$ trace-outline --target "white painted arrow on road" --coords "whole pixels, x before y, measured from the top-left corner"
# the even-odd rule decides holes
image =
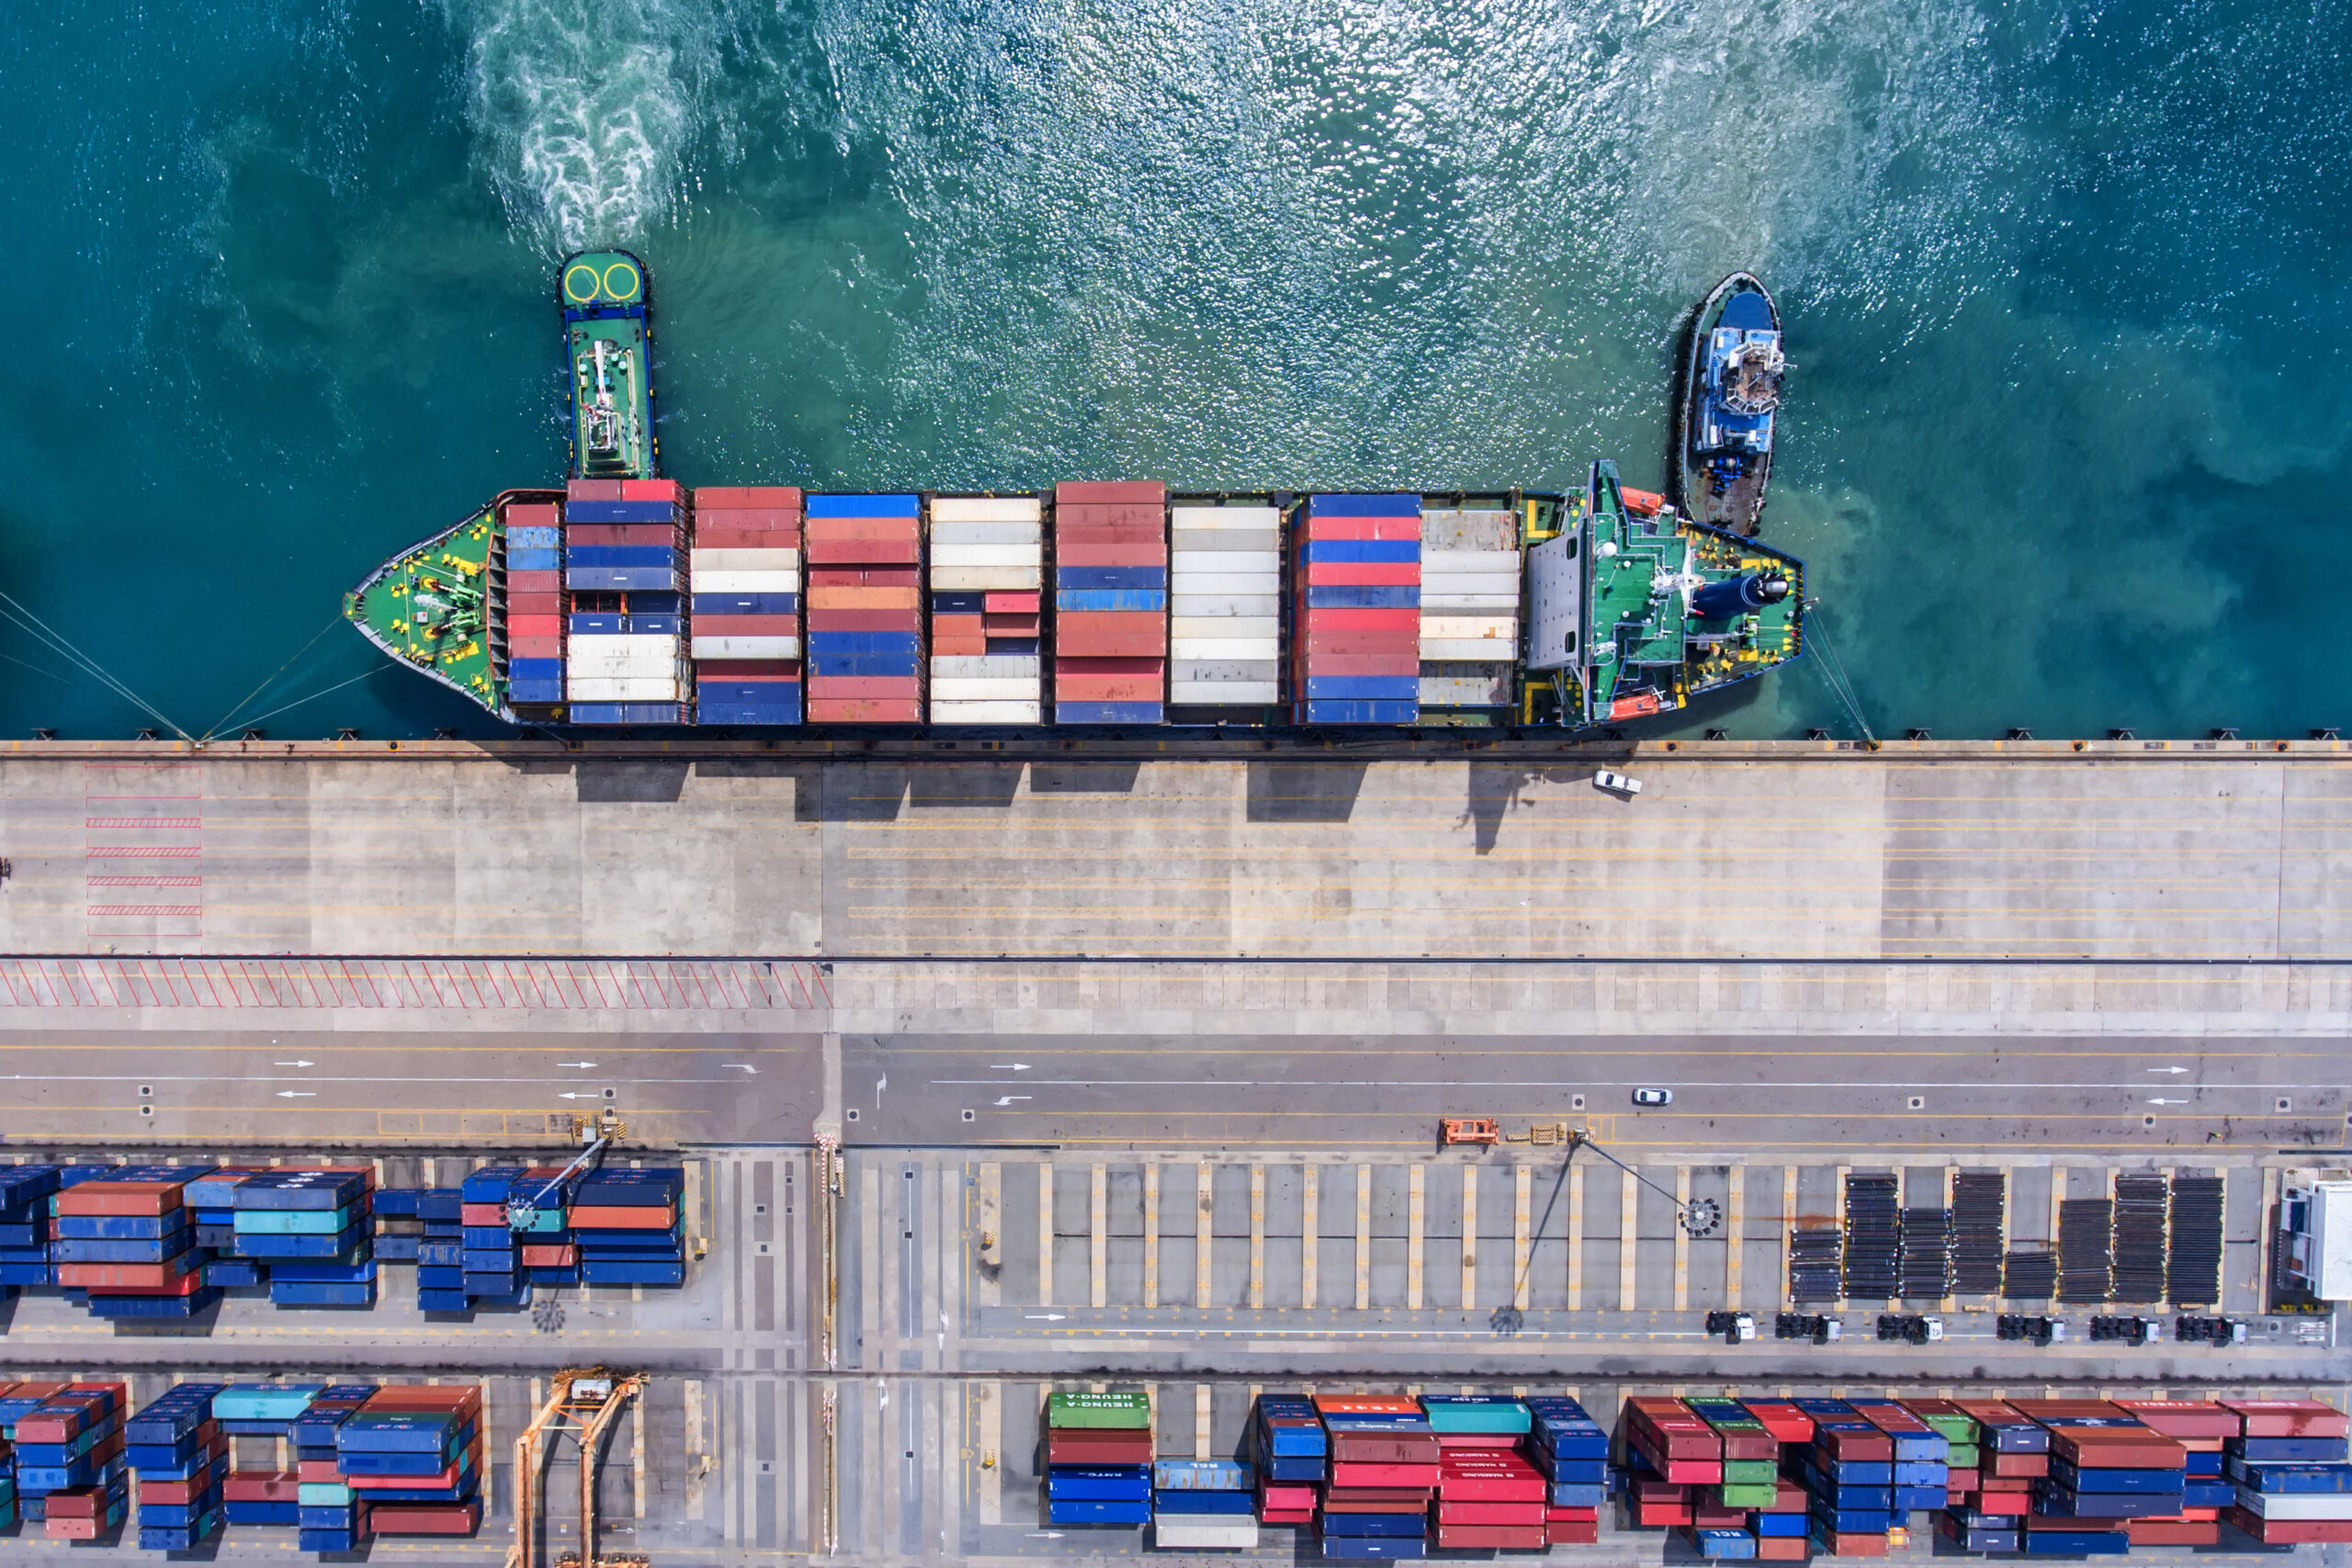
[[[2156,1097],[2151,1097],[2147,1102],[2154,1105],[2184,1105],[2189,1103],[2187,1100],[2174,1100]]]
[[[736,1068],[756,1076],[758,1069],[753,1065],[736,1063],[721,1064],[725,1067]]]
[[[2178,1066],[2169,1066],[2149,1067],[2144,1070],[2154,1073],[2163,1073],[2172,1075],[2178,1075],[2186,1073],[2188,1069]]]
[[[571,1099],[595,1099],[600,1097],[594,1092],[575,1092],[569,1091],[560,1094],[560,1098]]]
[[[600,1064],[591,1061],[578,1061],[554,1064],[560,1067],[578,1068],[593,1068]]]
[[[317,1064],[307,1060],[298,1060],[296,1061],[287,1061],[274,1062],[273,1065],[285,1067],[307,1068]]]
[[[316,1097],[315,1093],[309,1091],[277,1091],[277,1097],[285,1098],[305,1097],[310,1098]]]
[[[1033,1097],[1025,1096],[1010,1096],[1001,1097],[994,1102],[997,1107],[1003,1107],[1008,1106],[1017,1100],[1030,1100]]]
[[[1031,1321],[1045,1321],[1053,1322],[1065,1320],[1067,1314],[1024,1314],[1025,1319]]]
[[[1021,1071],[1031,1070],[1030,1065],[1018,1063],[1012,1064],[990,1064],[991,1070],[1005,1070]]]

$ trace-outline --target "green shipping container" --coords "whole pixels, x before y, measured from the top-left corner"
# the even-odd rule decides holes
[[[1777,1491],[1775,1484],[1766,1483],[1725,1483],[1714,1489],[1719,1495],[1720,1506],[1731,1509],[1770,1509],[1775,1501]]]
[[[1979,1448],[1976,1444],[1954,1442],[1951,1447],[1948,1458],[1948,1463],[1951,1469],[1976,1469],[1980,1466]]]
[[[1770,1504],[1770,1495],[1778,1474],[1778,1462],[1769,1460],[1726,1460],[1722,1462],[1723,1481],[1726,1487],[1762,1485],[1768,1495],[1765,1504],[1732,1504],[1731,1506],[1764,1506]]]
[[[1049,1395],[1047,1409],[1048,1425],[1053,1427],[1114,1428],[1148,1428],[1152,1418],[1148,1395],[1138,1392],[1056,1392]]]

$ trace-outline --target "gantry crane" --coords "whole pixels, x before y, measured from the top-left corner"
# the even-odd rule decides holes
[[[515,1442],[516,1542],[507,1558],[509,1568],[538,1568],[539,1517],[545,1501],[541,1485],[542,1439],[570,1434],[579,1446],[579,1523],[575,1551],[561,1559],[558,1568],[618,1568],[645,1562],[641,1556],[605,1558],[596,1554],[596,1484],[603,1444],[616,1417],[630,1398],[643,1393],[647,1380],[643,1373],[615,1373],[602,1368],[563,1370],[555,1374],[550,1395]]]

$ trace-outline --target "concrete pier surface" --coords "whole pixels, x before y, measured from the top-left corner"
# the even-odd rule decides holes
[[[2352,757],[2334,743],[1973,747],[1841,750],[1830,744],[1724,743],[1365,758],[1335,750],[1250,756],[654,756],[408,743],[399,749],[98,750],[65,756],[0,753],[0,848],[13,869],[0,901],[0,950],[17,953],[905,958],[930,955],[1323,958],[2323,961],[2352,954],[2352,897],[2332,873],[2352,844]],[[1606,761],[1641,777],[1638,798],[1595,790],[1591,773]]]

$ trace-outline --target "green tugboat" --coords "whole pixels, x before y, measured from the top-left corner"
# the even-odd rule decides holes
[[[560,306],[573,381],[571,473],[577,479],[650,479],[655,475],[659,446],[653,431],[649,359],[648,288],[645,268],[636,256],[621,250],[578,253],[565,260],[559,270]]]

